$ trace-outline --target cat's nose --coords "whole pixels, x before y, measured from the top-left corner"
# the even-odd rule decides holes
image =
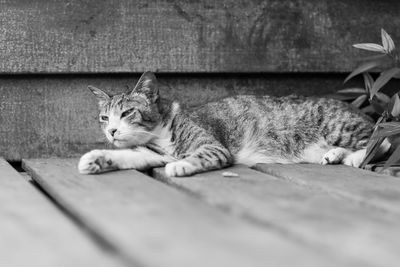
[[[118,129],[113,128],[108,130],[111,136],[114,137],[114,135],[117,130]]]

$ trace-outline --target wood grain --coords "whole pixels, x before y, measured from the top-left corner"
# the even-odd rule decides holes
[[[77,159],[38,159],[36,160],[24,160],[24,167],[41,186],[61,205],[90,228],[119,248],[129,257],[146,266],[252,266],[294,266],[336,266],[340,265],[336,259],[325,257],[295,241],[289,239],[271,229],[261,228],[225,214],[190,196],[133,170],[129,171],[120,171],[98,175],[79,175],[76,169]]]
[[[141,72],[148,70],[163,72],[346,72],[354,68],[355,60],[360,54],[351,44],[363,42],[380,42],[380,28],[385,28],[397,41],[400,37],[398,12],[400,3],[394,0],[386,1],[360,0],[352,1],[338,0],[306,1],[253,0],[195,1],[184,0],[172,1],[167,0],[137,1],[122,0],[54,1],[5,0],[1,2],[0,15],[0,73],[88,73],[111,72]]]
[[[273,227],[295,239],[299,239],[307,245],[318,249],[323,253],[331,254],[354,266],[397,266],[400,258],[397,252],[400,242],[400,235],[398,231],[398,222],[400,217],[350,201],[334,197],[313,188],[300,187],[296,185],[242,166],[235,166],[228,169],[198,174],[188,178],[166,177],[163,167],[153,170],[153,176],[162,181],[179,188],[193,193],[205,201],[223,210],[242,217],[255,224],[269,228]],[[223,177],[222,172],[230,171],[239,175],[238,177]],[[384,182],[381,178],[381,187],[377,183],[376,188],[385,188]],[[301,177],[307,175],[298,170],[296,175]],[[328,185],[330,177],[326,177]]]
[[[90,266],[125,266],[113,255],[90,240],[83,231],[78,229],[71,220],[57,209],[41,192],[36,189],[24,178],[15,171],[5,160],[0,158],[0,249],[1,253],[0,266],[18,267],[29,266],[35,266],[52,267],[57,266],[68,267],[79,266],[83,267]]]
[[[21,160],[21,158],[44,157],[56,156],[61,157],[68,157],[79,156],[90,149],[105,147],[105,140],[98,124],[97,104],[94,96],[87,88],[88,84],[101,88],[112,94],[130,91],[125,86],[133,87],[139,77],[138,75],[70,76],[20,76],[0,77],[0,155],[9,160]],[[294,93],[309,95],[319,95],[333,92],[342,85],[343,76],[325,76],[319,77],[309,76],[265,75],[246,77],[226,76],[204,77],[194,76],[190,77],[161,75],[159,79],[160,92],[163,97],[180,101],[183,105],[192,106],[201,104],[235,94],[266,94],[283,95]]]
[[[365,205],[369,205],[387,211],[394,212],[400,215],[400,179],[395,177],[390,176],[341,165],[332,166],[332,165],[325,166],[312,164],[297,164],[291,165],[269,164],[257,164],[254,169],[288,180],[294,183],[303,185],[307,187],[313,187],[331,194],[336,194],[345,198],[358,201]]]

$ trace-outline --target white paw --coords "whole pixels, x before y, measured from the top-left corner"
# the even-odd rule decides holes
[[[355,152],[350,154],[344,158],[343,163],[345,165],[346,165],[358,168],[360,167],[363,160],[365,156],[366,150],[364,149],[356,151]]]
[[[179,161],[172,162],[167,164],[165,167],[165,172],[167,176],[171,177],[182,176],[186,176],[194,174],[196,172],[196,168],[194,165],[187,161],[183,160],[179,160]]]
[[[333,148],[323,155],[323,156],[320,163],[323,165],[332,164],[340,164],[345,157],[347,153],[347,150],[343,148]]]
[[[108,170],[112,167],[112,163],[111,159],[107,157],[107,153],[103,150],[92,150],[81,157],[78,165],[78,169],[81,174],[90,174],[103,172]]]

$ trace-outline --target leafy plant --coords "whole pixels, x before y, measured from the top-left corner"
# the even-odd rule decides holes
[[[393,78],[400,79],[400,62],[394,42],[388,33],[383,29],[381,29],[382,44],[366,43],[354,44],[353,47],[377,53],[376,55],[370,56],[363,59],[361,64],[348,75],[344,82],[345,82],[358,75],[362,74],[364,81],[364,88],[349,88],[337,91],[340,99],[347,100],[351,100],[352,104],[366,113],[379,115],[372,135],[367,146],[367,152],[361,167],[364,168],[372,159],[377,152],[384,139],[392,137],[400,133],[400,99],[398,93],[394,94],[391,98],[380,90]],[[393,165],[400,160],[400,146],[398,146],[385,163],[382,171]],[[380,70],[380,74],[375,80],[369,72]]]

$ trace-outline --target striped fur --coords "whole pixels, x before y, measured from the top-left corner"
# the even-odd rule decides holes
[[[134,168],[141,169],[165,165],[167,174],[171,176],[184,176],[209,170],[218,169],[237,163],[245,164],[250,166],[259,163],[279,163],[316,162],[324,164],[341,163],[358,167],[361,162],[366,144],[372,132],[373,124],[368,117],[345,103],[333,99],[290,96],[280,98],[268,96],[239,96],[227,98],[217,102],[207,104],[190,111],[182,109],[178,103],[166,101],[160,98],[154,74],[146,71],[130,94],[122,94],[111,97],[101,90],[93,87],[89,87],[99,100],[101,126],[108,140],[121,150],[90,152],[83,156],[78,169],[83,173],[94,173],[114,169]]]

